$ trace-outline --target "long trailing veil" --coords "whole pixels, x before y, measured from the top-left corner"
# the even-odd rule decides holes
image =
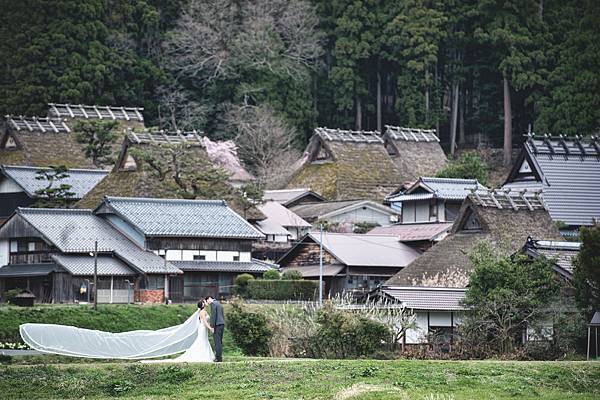
[[[32,348],[41,352],[70,356],[88,358],[121,359],[144,359],[161,357],[180,353],[188,349],[194,342],[198,335],[199,321],[199,311],[197,311],[182,324],[154,331],[144,330],[116,333],[85,329],[64,325],[27,323],[20,326],[20,334],[24,341]]]

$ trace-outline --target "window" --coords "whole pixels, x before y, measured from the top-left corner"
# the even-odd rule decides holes
[[[233,261],[240,261],[240,256],[238,255],[234,255],[233,257]]]
[[[205,261],[206,260],[206,256],[204,255],[194,255],[193,258],[193,260],[201,261]]]
[[[146,276],[146,285],[145,289],[153,290],[157,290],[164,289],[164,283],[165,279],[163,275],[150,275]]]

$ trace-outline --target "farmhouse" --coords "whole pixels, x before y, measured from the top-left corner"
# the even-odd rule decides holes
[[[525,188],[541,190],[549,213],[553,220],[564,225],[561,231],[565,236],[576,236],[579,226],[589,226],[600,219],[600,141],[594,137],[587,139],[581,137],[545,136],[528,135],[521,152],[504,185],[508,189],[520,189]]]
[[[323,248],[323,273],[325,285],[325,292],[330,296],[343,292],[364,293],[380,285],[397,272],[413,261],[419,256],[419,252],[399,242],[395,236],[385,235],[364,235],[323,232],[322,243],[318,232],[311,232],[300,241],[285,255],[278,262],[281,266],[283,271],[290,270],[298,270],[305,279],[319,279],[320,267],[320,243]]]
[[[108,174],[109,171],[89,169],[70,169],[66,171],[66,177],[62,179],[52,182],[44,179],[40,179],[40,172],[45,172],[52,171],[48,168],[20,166],[13,166],[5,165],[0,167],[0,224],[6,219],[15,211],[17,207],[27,207],[34,203],[41,198],[47,198],[47,194],[41,193],[39,191],[49,187],[54,188],[64,185],[70,186],[69,191],[73,194],[67,199],[70,204],[82,198],[86,194]]]

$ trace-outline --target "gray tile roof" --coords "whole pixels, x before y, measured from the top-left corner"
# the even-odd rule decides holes
[[[460,304],[465,296],[466,289],[448,288],[441,288],[421,287],[415,286],[413,287],[384,287],[380,290],[385,294],[399,301],[408,308],[416,310],[447,311],[458,311],[465,310],[465,307]]]
[[[49,109],[49,114],[57,117],[74,118],[97,119],[126,120],[132,120],[143,121],[144,119],[142,113],[144,108],[134,107],[104,106],[94,105],[82,105],[64,104],[48,103]]]
[[[94,258],[88,254],[84,255],[74,255],[58,254],[52,256],[52,259],[60,266],[67,270],[73,275],[84,275],[88,276],[94,274]],[[138,275],[135,271],[130,268],[123,262],[116,258],[109,255],[98,255],[98,275],[103,276],[125,276]]]
[[[13,264],[7,265],[0,267],[0,278],[19,277],[24,277],[45,276],[55,271],[59,270],[58,266],[53,263],[40,263],[36,264]]]
[[[383,144],[383,140],[379,131],[358,131],[334,129],[319,127],[314,129],[314,134],[325,141],[353,142],[358,143],[370,143]]]
[[[67,171],[68,177],[57,182],[55,186],[63,184],[71,185],[70,191],[74,193],[73,199],[80,199],[102,180],[110,172],[103,170],[81,169],[70,169]],[[49,170],[49,168],[21,166],[15,166],[5,165],[0,167],[0,171],[5,175],[14,181],[31,197],[38,197],[36,190],[44,189],[47,185],[47,180],[36,179],[39,175],[36,173],[41,170]]]
[[[278,265],[254,259],[250,262],[228,261],[172,261],[173,264],[183,271],[215,272],[229,272],[242,273],[247,272],[258,273],[262,273],[272,269],[277,269]]]
[[[420,177],[417,181],[412,184],[404,193],[388,197],[388,201],[392,202],[396,202],[416,200],[422,200],[432,198],[436,198],[448,200],[464,200],[469,193],[474,189],[479,190],[486,190],[487,188],[479,183],[476,179],[461,179],[447,178],[425,177]],[[418,189],[424,190],[428,193],[412,193]]]
[[[577,242],[556,241],[548,240],[536,240],[532,239],[527,241],[525,248],[529,254],[535,256],[542,255],[550,259],[555,259],[557,266],[567,273],[568,277],[572,276],[574,267],[573,263],[575,258],[579,253],[581,247],[581,243]]]
[[[103,219],[93,214],[91,210],[17,208],[17,214],[30,224],[47,240],[64,253],[88,253],[94,250],[95,241],[98,241],[98,252],[103,253],[111,253],[115,255],[130,267],[144,273],[181,273],[178,269],[169,263],[165,263],[162,258],[151,252],[143,250]]]
[[[195,237],[218,238],[261,239],[265,236],[227,206],[226,202],[219,200],[192,200],[170,199],[133,198],[106,196],[102,204],[95,212],[100,213],[115,213],[133,225],[147,237],[165,236],[170,237]]]
[[[303,197],[308,196],[316,197],[318,199],[325,201],[323,197],[307,188],[298,188],[294,189],[268,190],[264,190],[264,201],[274,201],[287,206],[288,204],[298,200]]]
[[[289,209],[277,202],[273,201],[268,201],[258,206],[259,210],[268,218],[262,222],[273,222],[284,227],[302,227],[306,228],[311,227],[311,224],[306,221]]]
[[[11,116],[6,115],[6,119],[10,127],[15,129],[18,131],[24,131],[46,133],[46,132],[55,133],[69,133],[71,131],[64,121],[55,119],[35,117]]]
[[[520,165],[516,165],[505,187],[515,187],[515,185],[530,187],[542,187],[544,201],[553,220],[563,222],[570,226],[591,225],[594,219],[600,220],[600,141],[596,138],[591,139],[529,136],[524,146],[524,152],[520,158],[529,162],[540,178],[531,177],[523,180],[513,175]]]
[[[385,133],[395,140],[409,141],[420,142],[440,142],[440,139],[436,135],[435,129],[422,129],[410,128],[386,125],[385,127],[386,129]]]

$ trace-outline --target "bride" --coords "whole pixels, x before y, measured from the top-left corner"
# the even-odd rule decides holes
[[[175,359],[159,360],[163,362],[213,362],[214,355],[208,339],[208,331],[212,329],[208,321],[205,300],[201,300],[198,304],[198,310],[183,323],[175,326],[154,331],[144,330],[116,333],[85,329],[64,325],[27,323],[20,326],[20,332],[23,339],[30,347],[41,352],[77,357],[111,359],[147,359],[164,357],[184,352]]]

